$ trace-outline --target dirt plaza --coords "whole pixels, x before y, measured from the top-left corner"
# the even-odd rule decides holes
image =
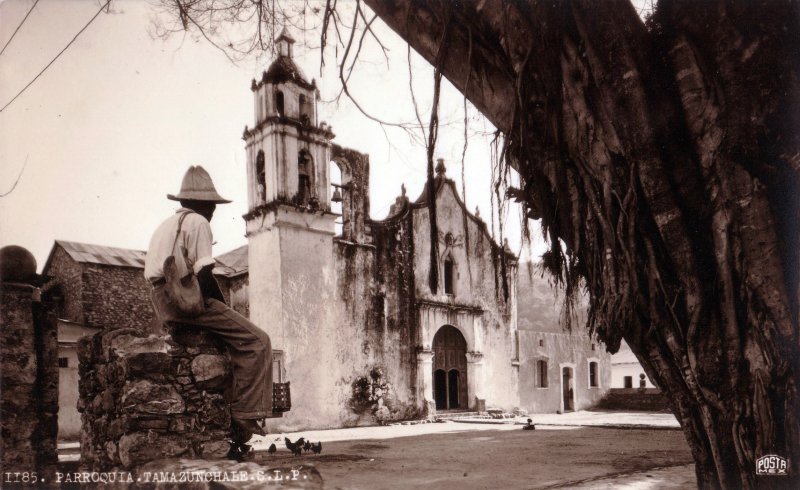
[[[681,431],[672,429],[652,429],[544,426],[534,431],[523,431],[520,426],[481,426],[465,424],[465,431],[433,433],[383,439],[343,440],[325,443],[322,454],[315,456],[310,453],[295,458],[277,441],[278,452],[272,455],[260,450],[255,455],[255,461],[263,465],[276,466],[298,465],[314,466],[322,478],[325,488],[342,489],[400,489],[425,487],[471,489],[505,488],[510,489],[575,488],[696,488],[691,456]]]
[[[265,483],[250,482],[258,486],[234,485],[237,489],[266,487],[345,489],[402,489],[432,486],[444,489],[545,489],[552,488],[645,490],[650,489],[696,489],[696,481],[690,452],[675,417],[668,413],[580,411],[567,414],[531,414],[537,430],[521,430],[525,418],[502,421],[487,420],[348,428],[272,434],[254,439],[251,463],[267,474],[278,468],[287,476],[294,470],[309,477],[309,481],[287,479]],[[293,441],[301,438],[323,444],[321,455],[304,452],[297,458],[283,444],[286,437]],[[60,445],[61,470],[76,471],[78,464],[78,444]],[[209,461],[194,468],[201,470],[236,468],[230,464]],[[277,447],[273,455],[267,451],[272,443]]]

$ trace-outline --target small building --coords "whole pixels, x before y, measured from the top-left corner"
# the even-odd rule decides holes
[[[618,389],[644,388],[653,389],[658,389],[657,387],[646,374],[639,361],[625,341],[623,339],[619,351],[611,357],[611,388]]]
[[[148,330],[155,317],[150,302],[150,287],[142,274],[145,252],[112,247],[56,240],[43,268],[43,274],[57,279],[46,284],[44,290],[54,305],[57,318],[73,323],[96,328],[134,328]]]
[[[588,409],[598,403],[608,392],[611,386],[610,356],[602,344],[588,336],[583,328],[586,314],[586,302],[578,302],[570,331],[563,328],[563,295],[544,278],[539,265],[528,263],[521,265],[518,280],[518,315],[520,378],[520,405],[531,412],[549,413]]]

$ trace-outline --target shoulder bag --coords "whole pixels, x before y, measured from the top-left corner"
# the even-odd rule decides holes
[[[166,258],[163,264],[163,269],[165,281],[164,291],[171,305],[179,315],[189,317],[194,317],[205,311],[205,304],[198,280],[188,260],[188,252],[182,244],[176,249],[183,221],[189,213],[187,212],[180,217],[174,243],[172,249],[172,255]]]

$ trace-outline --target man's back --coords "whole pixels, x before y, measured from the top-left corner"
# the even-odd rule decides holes
[[[203,216],[186,208],[180,208],[176,213],[161,223],[154,233],[150,241],[145,261],[144,275],[151,283],[163,277],[163,264],[165,259],[173,254],[173,246],[176,242],[176,234],[182,215],[186,215],[181,224],[180,235],[176,243],[186,248],[189,260],[196,274],[202,267],[215,264],[212,254],[213,237],[210,224]]]

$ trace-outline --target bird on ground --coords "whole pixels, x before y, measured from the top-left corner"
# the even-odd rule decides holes
[[[303,446],[304,451],[307,452],[311,449],[312,444],[310,441],[306,441],[304,445]]]
[[[315,454],[320,454],[322,449],[322,446],[321,441],[316,444],[312,444],[311,447],[311,451]]]
[[[302,453],[302,446],[304,442],[304,438],[300,438],[297,442],[293,443],[289,438],[285,438],[285,444],[287,448],[291,451],[294,456],[300,456]]]
[[[277,450],[276,446],[274,443],[270,445],[267,452],[271,455],[275,453]]]
[[[532,423],[532,419],[528,418],[527,420],[527,424],[521,429],[526,430],[534,430],[536,429],[534,424]]]
[[[305,442],[305,438],[304,437],[300,437],[296,442],[295,440],[295,445],[296,445],[300,447],[304,446]]]

